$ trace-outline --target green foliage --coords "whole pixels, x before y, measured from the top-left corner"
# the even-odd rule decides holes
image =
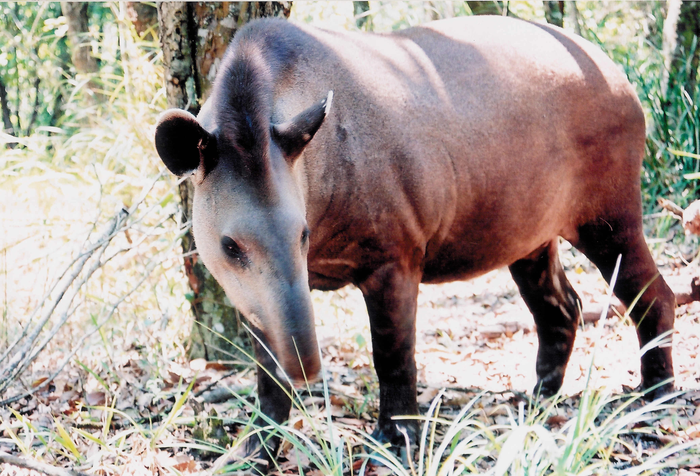
[[[65,23],[61,19],[61,4],[48,2],[38,3],[0,3],[0,84],[6,91],[11,124],[14,134],[18,136],[27,136],[39,126],[56,126],[61,115],[60,108],[62,99],[68,95],[66,70],[70,66],[70,56],[65,37]]]
[[[568,476],[603,474],[638,475],[665,474],[697,455],[700,444],[696,441],[679,442],[651,452],[635,443],[654,433],[650,423],[675,409],[669,402],[681,394],[675,393],[646,404],[640,402],[641,394],[616,396],[586,388],[580,398],[577,415],[563,422],[558,407],[568,404],[559,396],[549,401],[531,402],[529,408],[521,402],[516,414],[506,406],[507,422],[490,424],[484,419],[485,407],[480,405],[480,400],[485,394],[478,395],[465,405],[456,416],[447,417],[440,414],[443,392],[437,394],[425,417],[397,417],[397,421],[417,418],[423,424],[417,441],[413,447],[406,438],[407,447],[399,451],[383,445],[364,432],[338,423],[331,419],[327,375],[323,373],[325,410],[305,407],[302,396],[293,390],[293,406],[298,409],[305,426],[311,429],[311,436],[288,425],[281,425],[260,414],[267,426],[257,426],[249,423],[229,453],[235,458],[222,470],[227,472],[245,470],[248,462],[236,455],[246,440],[268,430],[284,438],[291,445],[290,458],[303,454],[306,460],[327,475],[354,474],[350,468],[360,468],[358,474],[367,474],[370,465],[384,467],[390,474],[400,476],[427,476],[479,474],[521,476],[553,475]],[[258,416],[258,408],[232,391],[239,403]]]
[[[415,0],[401,2],[385,1],[368,1],[370,9],[361,15],[368,15],[372,21],[363,28],[371,27],[372,32],[387,32],[418,25],[432,20],[467,15],[469,10],[465,2],[461,1],[427,2]],[[294,2],[289,20],[310,23],[320,27],[332,29],[359,30],[351,2]],[[516,2],[520,4],[527,4],[530,2]]]
[[[647,213],[658,208],[657,197],[669,198],[684,207],[697,198],[700,183],[688,175],[700,171],[700,162],[690,154],[698,154],[700,150],[700,111],[698,107],[699,93],[697,83],[691,80],[693,64],[692,59],[697,48],[697,37],[689,49],[681,48],[679,52],[680,59],[668,74],[668,91],[664,94],[664,62],[662,34],[665,15],[665,2],[627,2],[624,9],[617,8],[618,3],[577,2],[581,12],[584,36],[601,46],[624,70],[636,88],[645,111],[647,124],[647,143],[642,180],[643,200]]]
[[[700,172],[700,161],[695,157],[700,151],[700,110],[697,103],[700,98],[697,86],[690,91],[685,87],[689,82],[689,61],[683,61],[681,69],[672,71],[670,75],[668,91],[664,98],[658,74],[644,74],[645,70],[661,69],[651,63],[655,60],[653,54],[646,59],[636,63],[630,71],[638,87],[642,91],[640,95],[649,109],[651,118],[647,136],[647,158],[643,182],[645,194],[645,200],[649,203],[658,196],[669,197],[684,207],[697,198],[700,183],[687,175]],[[692,51],[687,53],[687,58],[691,58],[698,43],[694,42]],[[662,58],[658,59],[663,68]]]

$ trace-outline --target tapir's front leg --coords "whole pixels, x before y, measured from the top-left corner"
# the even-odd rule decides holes
[[[397,424],[406,430],[413,442],[417,433],[417,421],[406,420],[392,421],[392,417],[403,415],[418,415],[418,410],[416,398],[415,325],[418,289],[420,281],[420,271],[392,262],[378,269],[359,285],[365,299],[370,320],[373,348],[373,356],[380,387],[380,402],[379,417],[373,437],[381,442],[388,442],[401,448],[405,446],[405,438],[397,428]]]
[[[258,391],[260,409],[267,417],[280,424],[288,419],[291,406],[291,401],[288,395],[291,391],[289,384],[283,377],[277,377],[277,365],[267,349],[271,349],[263,335],[256,331],[257,339],[253,337],[255,358],[258,364],[257,369]],[[253,435],[246,441],[245,455],[261,460],[257,466],[261,470],[260,466],[269,466],[276,454],[280,441],[279,436],[272,436],[267,432],[262,432],[257,435]],[[263,427],[270,426],[268,422],[260,416],[254,422],[255,426]],[[264,348],[260,341],[268,348]]]

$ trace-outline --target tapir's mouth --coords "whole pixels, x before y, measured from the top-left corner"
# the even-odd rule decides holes
[[[259,308],[258,312],[248,312],[254,316],[251,321],[256,329],[263,345],[276,361],[277,368],[268,368],[281,383],[291,383],[296,386],[302,386],[317,379],[320,369],[320,352],[316,336],[313,307],[307,281],[305,277],[290,285],[277,284],[279,291],[273,294],[276,299],[268,301],[266,306]],[[265,358],[269,365],[272,363],[269,358]]]

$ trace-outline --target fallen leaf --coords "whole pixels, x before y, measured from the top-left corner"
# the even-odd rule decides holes
[[[344,424],[350,426],[361,427],[365,425],[366,421],[360,420],[360,419],[345,417],[338,417],[335,421],[339,423]]]
[[[190,361],[189,366],[191,370],[196,371],[202,371],[206,369],[207,367],[207,361],[203,358],[200,358]]]
[[[332,405],[340,406],[340,407],[344,406],[348,404],[348,399],[338,395],[332,394],[329,399]]]
[[[62,394],[60,398],[61,402],[68,402],[75,401],[79,396],[78,392],[74,390],[68,390]]]
[[[105,405],[107,399],[105,392],[90,392],[86,394],[85,399],[86,403],[91,406],[100,406]]]
[[[417,398],[418,403],[426,405],[431,403],[440,392],[439,388],[427,387]]]
[[[178,463],[172,466],[175,469],[182,472],[195,472],[197,469],[197,463],[192,459],[190,459],[190,460]]]
[[[31,385],[33,387],[37,387],[39,386],[48,380],[48,378],[46,377],[42,377],[33,381]]]
[[[570,420],[570,418],[564,415],[553,415],[548,418],[546,422],[548,425],[558,427],[564,424]]]
[[[221,362],[216,361],[214,362],[206,362],[206,369],[216,370],[221,371],[229,370],[230,366],[226,364]]]
[[[681,438],[685,438],[689,440],[696,439],[700,438],[700,424],[695,424],[678,433]]]

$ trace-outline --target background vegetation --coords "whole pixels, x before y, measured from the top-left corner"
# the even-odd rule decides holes
[[[187,225],[181,223],[176,179],[164,173],[153,146],[153,131],[157,116],[166,108],[162,60],[156,22],[142,24],[128,3],[92,3],[88,8],[88,29],[71,37],[69,18],[60,3],[0,3],[0,101],[4,131],[0,135],[0,377],[0,416],[4,432],[0,437],[0,451],[21,449],[26,455],[52,463],[77,465],[107,474],[119,473],[136,457],[157,446],[175,444],[162,435],[171,431],[172,419],[153,430],[109,433],[103,409],[135,418],[134,399],[126,397],[134,386],[148,396],[150,408],[169,409],[174,419],[188,380],[196,374],[186,361],[192,295],[183,274],[179,240]],[[700,151],[700,120],[698,84],[697,12],[679,10],[672,48],[663,33],[670,6],[665,2],[587,2],[566,3],[562,18],[563,26],[600,45],[626,73],[637,89],[647,117],[648,138],[643,177],[645,209],[651,236],[664,242],[676,232],[673,219],[658,216],[657,197],[669,198],[683,207],[697,198]],[[479,2],[296,2],[289,19],[331,28],[389,31],[444,17],[473,14]],[[63,413],[77,412],[82,420],[102,423],[98,436],[64,431],[59,416],[44,408],[53,417],[43,426],[25,417],[45,404],[31,396],[42,392],[57,393],[64,399]],[[502,12],[543,23],[550,2],[491,2]],[[81,439],[111,453],[110,459],[95,459],[75,442]],[[354,348],[364,348],[364,336],[351,332]],[[542,452],[535,434],[551,441],[533,429],[531,450]],[[249,364],[234,361],[235,369],[249,369]],[[499,449],[505,440],[489,436]],[[515,417],[513,427],[528,425]],[[569,441],[564,433],[553,440]]]

